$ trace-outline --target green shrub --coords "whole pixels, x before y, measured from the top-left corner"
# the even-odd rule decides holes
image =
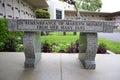
[[[97,53],[101,53],[102,54],[106,53],[106,48],[108,46],[104,43],[99,43],[97,50]]]
[[[99,43],[99,47],[107,49],[105,48],[107,47],[105,43]]]
[[[118,54],[120,54],[120,42],[118,42],[106,39],[102,38],[99,38],[99,43],[105,43],[107,45],[106,48],[106,49]]]
[[[36,19],[37,18],[49,19],[50,17],[50,13],[48,11],[40,9],[39,9],[35,10]],[[44,32],[46,31],[43,32],[42,30],[41,35],[49,35],[49,32]]]
[[[16,45],[16,39],[13,37],[8,37],[6,41],[5,41],[3,46],[1,47],[3,47],[3,51],[15,52],[16,51],[16,47],[17,43]]]
[[[22,32],[8,31],[7,24],[7,19],[1,18],[0,19],[0,51],[16,51],[21,49],[16,49],[18,48],[21,43],[22,45],[22,40],[23,32]],[[21,50],[21,51],[22,51],[23,50]]]
[[[58,53],[60,50],[60,46],[54,45],[52,47],[52,52]]]
[[[48,41],[46,40],[43,42],[42,42],[41,46],[42,44],[41,51],[44,52],[51,52],[52,51],[52,47]]]
[[[37,18],[50,18],[50,16],[49,12],[41,9],[39,9],[35,10],[36,19]]]

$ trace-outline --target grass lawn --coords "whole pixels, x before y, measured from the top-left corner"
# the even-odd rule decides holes
[[[120,54],[120,42],[118,42],[106,39],[102,38],[99,38],[98,41],[99,43],[103,43],[107,45],[107,49],[115,53]]]
[[[73,34],[74,33],[68,32],[67,31],[66,37],[65,35],[64,37],[62,32],[50,32],[52,33],[48,33],[50,34],[46,36],[42,36],[42,42],[47,41],[51,43],[51,42],[55,42],[65,44],[69,43],[70,44],[72,42],[74,42],[79,38],[78,33],[75,37]]]
[[[78,35],[73,35],[73,33],[71,32],[67,32],[65,36],[63,36],[63,32],[50,32],[49,35],[40,37],[42,38],[42,42],[48,41],[47,42],[51,43],[55,42],[59,44],[68,45],[66,47],[70,45],[71,43],[77,41],[75,40],[79,39],[79,33],[76,34]],[[120,42],[112,41],[113,40],[108,40],[103,38],[99,38],[98,41],[98,43],[102,43],[106,44],[108,50],[112,51],[118,54],[120,54]]]

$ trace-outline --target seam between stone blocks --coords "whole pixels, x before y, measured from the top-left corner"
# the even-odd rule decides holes
[[[63,79],[62,70],[62,54],[60,54],[60,75],[61,79],[59,80],[63,80],[62,77]]]

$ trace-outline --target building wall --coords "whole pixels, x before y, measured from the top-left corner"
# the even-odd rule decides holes
[[[65,2],[64,3],[64,10],[73,10],[74,11],[75,10],[74,5],[69,4]]]
[[[25,19],[35,18],[35,15],[34,15],[32,7],[25,2],[21,0],[0,0],[0,18],[4,18],[15,19],[22,19],[25,18],[23,19],[27,18]]]
[[[64,19],[64,3],[57,0],[47,0],[48,6],[49,4],[48,10],[51,16],[50,19],[56,19],[56,10],[62,11],[62,19]]]
[[[5,15],[4,10],[3,0],[0,0],[0,18],[4,17],[4,13]]]
[[[87,13],[81,13],[80,11],[80,13],[82,20],[107,20],[109,18],[107,16],[99,14],[93,14],[95,13],[91,14],[86,12]],[[75,20],[77,18],[77,14],[74,10],[73,12],[65,11],[65,19]]]
[[[115,23],[115,24],[120,30],[120,16],[119,15],[114,17]]]
[[[82,18],[82,20],[100,20],[113,21],[115,22],[115,27],[120,29],[120,14],[117,14],[117,15],[114,13],[106,13],[96,12],[98,13],[94,12],[89,12],[91,13],[87,12],[82,12],[81,10],[80,14]],[[65,19],[73,20],[77,20],[76,19],[77,15],[76,17],[76,12],[74,11],[65,11]],[[120,12],[116,12],[119,13],[120,13]]]

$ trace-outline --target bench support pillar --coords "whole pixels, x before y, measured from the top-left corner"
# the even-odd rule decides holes
[[[80,49],[79,58],[85,69],[95,69],[96,66],[95,62],[95,58],[97,51],[97,41],[98,43],[97,33],[80,33]]]
[[[34,68],[35,66],[39,61],[41,57],[41,48],[40,44],[41,46],[40,41],[40,32],[26,32],[28,31],[24,32],[23,41],[24,49],[25,59],[25,63],[24,61],[25,68]]]

